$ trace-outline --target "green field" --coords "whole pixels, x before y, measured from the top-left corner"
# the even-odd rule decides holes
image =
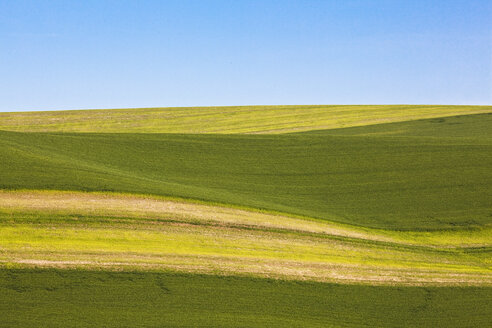
[[[0,132],[0,187],[6,189],[41,189],[125,192],[172,196],[283,212],[368,227],[396,229],[438,229],[458,227],[481,227],[490,223],[492,210],[492,129],[474,129],[476,125],[490,125],[490,115],[472,115],[454,119],[462,124],[430,123],[426,120],[409,123],[381,124],[376,132],[360,128],[346,129],[354,132],[341,135],[345,129],[303,134],[261,135],[109,134],[89,134]],[[446,137],[418,135],[428,130],[437,135],[442,128]]]
[[[184,133],[188,134],[205,133],[219,134],[246,133],[274,134],[321,129],[327,129],[414,120],[419,119],[491,112],[491,106],[474,106],[384,105],[359,105],[355,106],[339,105],[306,105],[304,106],[247,106],[223,107],[159,108],[120,109],[106,110],[81,110],[13,113],[0,113],[0,130],[39,132],[74,132],[143,133]]]
[[[2,315],[0,327],[160,327],[164,326],[181,327],[407,327],[489,327],[492,323],[490,308],[492,293],[490,288],[471,287],[465,288],[435,287],[396,287],[326,284],[307,282],[291,282],[263,279],[156,273],[151,273],[56,270],[0,270],[0,311]]]
[[[1,327],[111,326],[310,327],[416,327],[487,327],[492,325],[492,159],[492,106],[258,106],[254,107],[182,108],[13,113],[0,114],[0,199],[0,316]]]
[[[197,273],[267,277],[290,280],[310,280],[324,282],[413,285],[492,285],[490,247],[492,228],[435,232],[395,231],[362,228],[326,222],[201,204],[185,203],[157,198],[103,193],[21,191],[0,193],[0,211],[3,254],[0,254],[0,261],[14,267],[25,265],[39,265],[55,267],[119,270],[173,270]]]

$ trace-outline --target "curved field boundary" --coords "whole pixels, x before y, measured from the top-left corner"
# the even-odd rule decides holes
[[[10,191],[0,190],[0,210],[11,214],[33,212],[41,212],[46,214],[91,216],[154,219],[173,221],[193,224],[257,228],[258,229],[283,230],[319,234],[419,246],[438,247],[454,247],[471,248],[492,246],[492,227],[477,229],[431,231],[399,231],[367,228],[310,218],[304,218],[287,214],[277,213],[259,212],[254,209],[248,210],[213,204],[165,198],[147,195],[93,192],[28,190]]]
[[[55,111],[0,113],[0,130],[31,132],[97,132],[120,133],[136,132],[141,133],[217,133],[223,134],[246,133],[274,134],[370,125],[384,123],[408,121],[421,119],[492,112],[492,106],[406,105],[307,105],[303,106],[264,106],[155,108]]]
[[[0,192],[0,260],[4,266],[38,266],[43,267],[154,270],[173,270],[185,272],[237,275],[250,275],[284,279],[363,283],[372,284],[434,285],[492,285],[492,271],[490,229],[446,232],[400,232],[358,228],[318,221],[201,204],[188,203],[134,195],[70,192],[18,191],[13,192]]]

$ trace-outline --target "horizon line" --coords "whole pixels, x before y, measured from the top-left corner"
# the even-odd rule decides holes
[[[360,103],[350,104],[340,104],[335,103],[331,104],[283,104],[267,105],[263,104],[241,105],[204,105],[182,106],[157,106],[135,107],[103,107],[81,108],[57,109],[47,109],[5,110],[7,111],[0,110],[0,113],[15,113],[22,112],[26,113],[35,112],[84,111],[113,110],[128,110],[151,109],[162,109],[185,108],[220,108],[243,107],[288,107],[311,106],[451,106],[488,107],[492,107],[492,104],[485,105],[481,104],[420,104],[401,103],[385,104],[364,104]]]

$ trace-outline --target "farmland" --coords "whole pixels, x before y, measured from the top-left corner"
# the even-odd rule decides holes
[[[253,133],[266,134],[273,134],[357,126],[394,122],[408,121],[426,118],[434,118],[484,113],[490,112],[490,106],[455,106],[369,105],[343,106],[310,105],[306,106],[240,106],[232,107],[152,108],[100,110],[84,110],[6,113],[0,113],[0,130],[39,132],[73,132],[140,133],[177,133],[194,134],[198,133],[221,134]]]
[[[164,326],[181,327],[199,326],[212,327],[358,327],[362,326],[393,327],[429,326],[434,327],[486,327],[491,325],[490,311],[491,295],[490,288],[478,287],[457,288],[449,287],[405,287],[326,284],[237,277],[222,277],[210,275],[191,275],[180,274],[70,270],[14,270],[0,270],[0,307],[2,316],[1,327],[25,326],[50,327],[91,327],[95,325],[107,327],[160,327]]]
[[[6,318],[0,326],[95,326],[195,326],[245,327],[250,326],[444,326],[490,326],[492,320],[492,208],[492,106],[279,106],[273,107],[180,108],[17,113],[0,113],[0,316]]]

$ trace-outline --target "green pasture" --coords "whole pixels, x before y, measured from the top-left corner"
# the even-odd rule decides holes
[[[406,287],[345,285],[308,282],[293,282],[265,279],[162,273],[136,272],[115,272],[76,270],[2,269],[0,273],[0,327],[216,327],[490,327],[492,323],[490,312],[492,305],[492,291],[490,287],[425,287]]]
[[[0,113],[0,327],[488,327],[492,326],[492,273],[492,106],[394,106],[271,106],[131,109],[16,113]]]
[[[322,221],[306,221],[302,219],[280,217],[286,224],[271,225],[272,216],[259,213],[230,210],[229,214],[238,220],[214,220],[217,212],[202,213],[203,205],[190,205],[195,209],[184,216],[179,216],[179,210],[161,216],[135,209],[128,198],[121,199],[123,204],[127,201],[127,209],[107,210],[96,207],[78,206],[74,199],[83,204],[93,204],[110,196],[97,194],[90,198],[78,199],[79,193],[56,193],[59,202],[52,203],[36,197],[40,194],[30,193],[24,195],[25,205],[34,204],[31,208],[7,207],[0,201],[0,266],[46,266],[68,268],[92,268],[150,270],[172,270],[199,273],[212,273],[228,275],[249,275],[294,280],[307,280],[372,284],[429,285],[492,285],[491,237],[490,230],[468,231],[468,239],[460,232],[454,232],[454,240],[445,234],[432,233],[433,239],[405,232],[382,233],[378,231],[338,229],[328,226]],[[242,216],[263,218],[263,224],[241,218]],[[68,207],[62,207],[63,202],[69,202]],[[146,206],[156,206],[147,201]],[[171,207],[181,206],[174,202]]]
[[[408,123],[406,128],[395,127],[404,123],[384,124],[373,127],[345,129],[303,134],[261,135],[231,135],[36,133],[0,132],[0,189],[38,189],[127,192],[171,196],[289,213],[360,226],[401,230],[426,230],[482,227],[491,223],[492,203],[492,148],[491,129],[474,129],[469,127],[482,126],[491,115],[474,115],[448,119],[457,124],[435,123],[425,120]],[[395,135],[394,130],[407,129],[407,134]],[[444,129],[446,137],[440,137],[439,129]],[[344,130],[354,131],[342,136]]]
[[[477,143],[490,141],[492,137],[492,113],[482,113],[484,114],[464,115],[445,117],[439,117],[431,119],[423,119],[401,122],[390,123],[369,125],[325,130],[317,130],[301,132],[307,134],[325,134],[343,136],[368,136],[423,137],[427,137],[451,139],[460,139],[464,138],[471,139],[475,139]]]
[[[0,130],[50,132],[89,132],[126,133],[183,133],[187,134],[206,133],[281,133],[356,126],[413,120],[418,119],[492,112],[492,106],[406,105],[301,105],[297,106],[239,106],[231,107],[147,108],[100,110],[80,110],[12,113],[0,113]]]

